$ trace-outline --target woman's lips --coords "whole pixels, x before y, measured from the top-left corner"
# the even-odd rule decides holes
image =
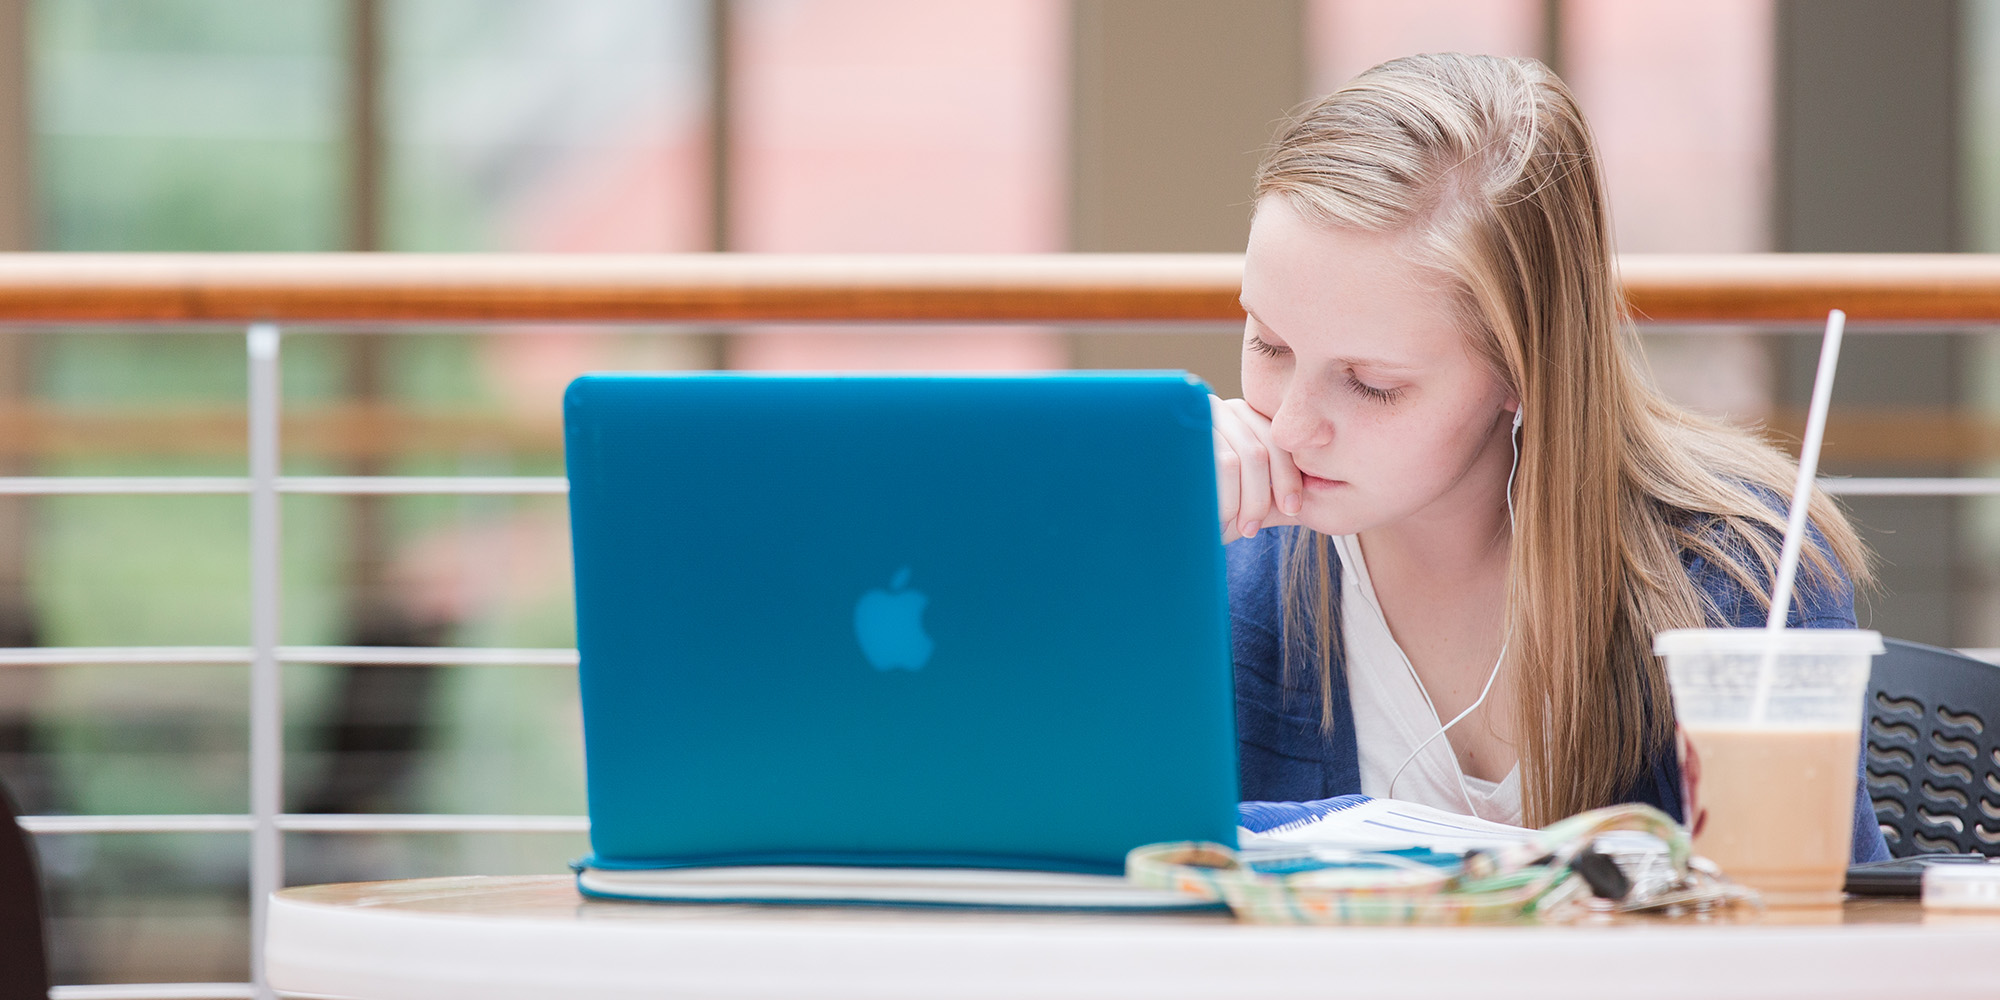
[[[1301,472],[1305,486],[1308,490],[1323,491],[1330,490],[1348,485],[1345,481],[1325,479],[1308,473]]]

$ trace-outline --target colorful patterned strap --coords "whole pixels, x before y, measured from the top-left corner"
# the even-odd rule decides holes
[[[1627,804],[1585,812],[1546,827],[1526,842],[1491,851],[1474,851],[1441,864],[1398,853],[1311,852],[1318,863],[1300,866],[1298,858],[1245,861],[1237,852],[1217,844],[1193,842],[1158,844],[1135,849],[1127,857],[1127,877],[1139,885],[1227,903],[1241,919],[1257,923],[1316,924],[1450,924],[1508,922],[1532,918],[1559,919],[1581,910],[1593,891],[1577,868],[1578,858],[1604,834],[1622,830],[1650,834],[1665,845],[1668,877],[1651,886],[1635,886],[1618,908],[1644,908],[1651,897],[1669,889],[1679,894],[1676,901],[1700,903],[1702,896],[1688,897],[1690,845],[1686,831],[1650,805]],[[1716,902],[1741,897],[1741,891],[1718,893]]]

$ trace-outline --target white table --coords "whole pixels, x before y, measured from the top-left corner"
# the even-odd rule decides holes
[[[1450,997],[1455,998],[1783,998],[2000,997],[2000,915],[1929,915],[1910,901],[1851,901],[1844,907],[1715,920],[1630,919],[1594,925],[1425,928],[1270,927],[1239,924],[1223,914],[1124,915],[1016,914],[948,910],[664,905],[585,900],[567,876],[449,878],[304,887],[278,892],[269,913],[267,972],[280,994],[365,1000],[507,1000],[663,998],[1144,998]]]

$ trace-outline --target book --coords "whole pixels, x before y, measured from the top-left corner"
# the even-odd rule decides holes
[[[871,904],[1059,910],[1175,910],[1215,908],[1221,904],[1175,892],[1142,888],[1121,876],[1001,869],[791,865],[608,869],[578,863],[578,888],[586,895],[603,898],[692,903]]]
[[[1542,832],[1455,813],[1417,803],[1356,794],[1305,802],[1241,802],[1238,859],[1249,868],[1268,874],[1284,874],[1334,867],[1407,867],[1410,861],[1455,870],[1469,851],[1499,851],[1534,840]],[[1655,835],[1635,830],[1613,830],[1593,836],[1591,848],[1612,861],[1630,885],[1653,891],[1680,879],[1666,844]]]

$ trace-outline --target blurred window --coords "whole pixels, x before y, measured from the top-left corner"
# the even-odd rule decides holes
[[[1049,252],[1063,250],[1066,237],[1068,5],[1055,0],[749,0],[735,4],[729,224],[731,250],[804,252]],[[954,333],[908,328],[860,333],[777,330],[736,337],[728,357],[732,368],[1045,368],[1065,366],[1067,355],[1055,332],[1017,329]]]
[[[1770,0],[1694,0],[1637,4],[1624,0],[1564,0],[1561,69],[1589,117],[1604,159],[1619,249],[1626,252],[1750,252],[1770,249],[1774,92],[1774,8]]]
[[[1775,39],[1775,9],[1771,0],[1679,0],[1673,3],[1632,3],[1627,0],[1563,0],[1561,65],[1590,121],[1601,150],[1618,250],[1625,252],[1758,252],[1772,249]],[[1747,332],[1647,337],[1647,354],[1656,380],[1669,395],[1690,406],[1741,421],[1761,421],[1771,416],[1778,369],[1769,339]]]
[[[1963,85],[1964,104],[1960,119],[1963,129],[1964,198],[1967,206],[1966,249],[1984,252],[2000,252],[2000,0],[1964,0],[1963,54],[1960,61],[1966,73]]]
[[[1961,86],[1962,195],[1965,224],[1961,236],[1965,250],[1990,253],[2000,252],[2000,0],[1964,0],[1960,63],[1964,74]],[[1981,497],[1964,504],[1964,529],[1972,552],[1962,572],[1967,589],[1967,642],[1985,647],[2000,645],[2000,498]],[[1966,392],[1968,404],[1975,410],[1975,441],[2000,441],[2000,330],[1988,329],[1970,338]],[[1966,475],[2000,476],[2000,453],[1990,443],[1968,462]]]
[[[388,180],[382,210],[388,250],[685,251],[709,248],[707,6],[695,0],[396,0],[383,5],[385,153]]]
[[[1313,96],[1329,93],[1359,73],[1388,59],[1419,53],[1452,51],[1508,56],[1542,56],[1544,47],[1544,0],[1308,0],[1306,34]]]

